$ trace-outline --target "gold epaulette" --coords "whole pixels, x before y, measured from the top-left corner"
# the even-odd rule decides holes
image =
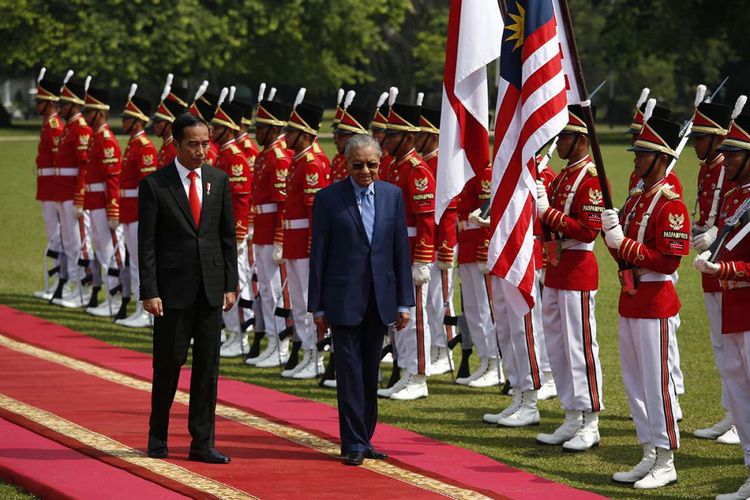
[[[313,150],[317,153],[319,153],[322,151],[320,147],[317,142],[313,142],[312,146]]]
[[[412,166],[416,166],[420,165],[421,162],[420,161],[416,156],[412,156],[409,160]]]
[[[60,127],[60,123],[56,116],[52,116],[49,122],[50,127],[54,129],[56,129]]]
[[[671,189],[671,187],[664,186],[661,190],[662,191],[662,195],[669,200],[672,200],[679,199],[679,194],[678,194]]]
[[[597,173],[596,167],[593,163],[589,163],[587,167],[589,175],[596,177],[598,176],[598,171]]]
[[[78,118],[78,122],[79,126],[87,126],[87,124],[84,118],[82,116]]]
[[[285,155],[282,149],[278,147],[275,147],[274,149],[275,157],[278,159],[283,158]]]
[[[235,144],[231,144],[233,145],[230,145],[230,149],[233,155],[236,155],[241,153],[241,151]]]
[[[315,155],[311,152],[307,152],[306,155],[306,159],[308,163],[314,161],[315,159]]]
[[[738,190],[738,187],[736,186],[730,189],[724,194],[724,198],[728,198]]]
[[[105,138],[109,138],[112,136],[110,131],[108,129],[104,129],[102,132],[102,136]]]
[[[141,135],[140,137],[139,135],[139,140],[142,146],[145,146],[149,144],[149,140],[148,139],[145,135]]]

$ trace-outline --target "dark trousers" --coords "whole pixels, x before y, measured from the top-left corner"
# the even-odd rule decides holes
[[[191,449],[201,451],[214,446],[214,431],[219,359],[221,315],[221,308],[209,306],[201,284],[197,298],[193,305],[186,309],[164,309],[164,317],[155,317],[153,341],[153,377],[149,436],[166,442],[168,434],[169,415],[178,385],[181,368],[186,361],[191,338],[194,340],[191,379],[188,429],[192,438]]]
[[[370,441],[374,433],[378,415],[377,400],[378,378],[381,352],[383,340],[387,327],[382,321],[378,312],[374,294],[371,290],[367,309],[362,324],[355,326],[342,326],[332,325],[332,338],[335,355],[335,362],[341,448],[344,454],[358,451],[365,452],[371,448]]]

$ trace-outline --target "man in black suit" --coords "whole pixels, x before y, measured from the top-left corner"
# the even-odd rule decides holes
[[[173,122],[173,135],[178,154],[173,162],[143,179],[139,187],[139,225],[138,229],[141,296],[145,309],[154,315],[152,408],[150,420],[148,455],[155,458],[168,457],[167,441],[169,413],[177,388],[181,366],[185,363],[191,339],[194,341],[188,428],[192,438],[189,459],[211,463],[229,463],[230,459],[214,449],[214,431],[220,343],[221,310],[228,311],[235,302],[238,285],[237,254],[229,184],[227,174],[204,163],[209,145],[208,124],[200,118],[185,113]]]

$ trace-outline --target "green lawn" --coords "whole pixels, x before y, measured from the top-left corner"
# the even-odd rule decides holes
[[[485,454],[504,463],[556,481],[616,498],[656,497],[665,498],[689,498],[712,497],[718,493],[733,491],[746,479],[740,447],[721,445],[693,438],[691,434],[697,428],[713,424],[721,415],[718,375],[713,363],[698,273],[691,268],[692,256],[683,260],[678,288],[683,305],[682,326],[678,333],[687,393],[680,399],[685,417],[681,424],[682,446],[676,456],[679,484],[653,492],[638,492],[612,483],[610,478],[615,471],[630,467],[640,459],[640,450],[629,414],[621,380],[616,340],[618,282],[615,265],[600,241],[596,250],[600,265],[600,289],[597,299],[597,318],[604,376],[605,409],[601,418],[602,447],[587,453],[575,455],[563,454],[558,447],[539,447],[533,441],[538,431],[550,432],[560,423],[562,416],[557,400],[541,402],[542,427],[513,430],[500,429],[480,424],[482,414],[490,410],[494,412],[509,404],[510,398],[499,396],[496,389],[470,389],[452,384],[449,375],[430,378],[430,397],[416,402],[383,401],[380,406],[382,421]],[[32,299],[31,292],[42,287],[41,262],[45,244],[40,209],[34,198],[34,166],[35,142],[0,140],[0,166],[3,181],[0,185],[0,212],[4,214],[0,236],[0,302],[72,328],[116,345],[144,352],[150,352],[150,332],[128,330],[75,311],[63,310]],[[275,371],[247,367],[239,360],[222,361],[222,375],[331,404],[335,403],[335,394],[310,382],[283,380]],[[632,154],[625,151],[625,137],[616,131],[603,134],[605,162],[618,205],[624,198],[627,178],[632,167]],[[697,163],[691,150],[687,150],[678,168],[690,209],[694,198]],[[329,138],[322,143],[330,153],[333,149]],[[0,485],[0,497],[6,498],[6,486]],[[555,169],[560,167],[560,159],[552,161]]]

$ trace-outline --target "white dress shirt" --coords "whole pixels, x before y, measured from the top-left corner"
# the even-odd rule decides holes
[[[188,176],[191,171],[182,165],[176,157],[174,161],[188,200],[189,200],[190,186],[191,182]],[[197,167],[194,171],[197,175],[196,181],[196,185],[198,197],[202,205],[203,192],[201,167]]]

